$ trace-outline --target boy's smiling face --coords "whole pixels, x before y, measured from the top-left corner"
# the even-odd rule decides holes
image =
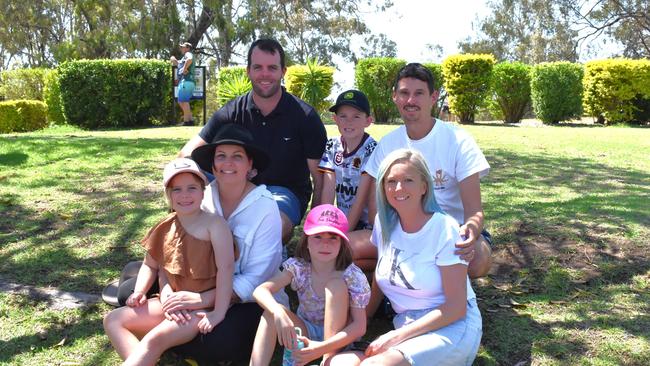
[[[355,141],[361,139],[367,127],[372,123],[372,118],[362,111],[350,105],[341,105],[337,110],[334,116],[335,122],[344,141]]]

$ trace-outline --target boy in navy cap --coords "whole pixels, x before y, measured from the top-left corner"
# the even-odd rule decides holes
[[[368,240],[373,218],[368,215],[369,198],[370,178],[364,171],[365,164],[369,159],[377,143],[365,130],[374,121],[370,115],[370,107],[367,97],[359,90],[349,90],[342,93],[337,97],[336,104],[329,109],[334,115],[335,121],[341,136],[330,138],[327,142],[325,151],[319,164],[319,170],[323,172],[323,188],[321,196],[323,204],[327,203],[334,204],[345,213],[349,222],[350,232],[350,244],[352,248],[354,263],[364,271],[374,271],[376,260],[376,249]]]

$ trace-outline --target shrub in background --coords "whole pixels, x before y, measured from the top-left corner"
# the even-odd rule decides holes
[[[432,63],[424,63],[423,65],[429,69],[432,73],[434,77],[434,91],[436,91],[438,95],[438,101],[434,106],[432,110],[432,116],[438,118],[442,109],[444,102],[447,98],[447,94],[443,87],[444,83],[444,78],[441,65]]]
[[[650,122],[650,97],[644,96],[646,97],[638,96],[633,100],[634,107],[635,105],[635,110],[633,114],[633,118],[631,122],[635,123],[639,123]]]
[[[585,72],[583,84],[584,89],[583,104],[585,111],[592,116],[597,117],[602,121],[615,122],[647,121],[650,116],[650,60],[610,59],[586,62],[585,67]]]
[[[443,61],[442,68],[445,80],[444,86],[449,94],[449,103],[450,111],[459,116],[461,123],[473,123],[477,110],[484,102],[490,88],[491,71],[495,62],[494,56],[486,54],[461,54],[450,56]]]
[[[223,67],[219,70],[218,79],[216,83],[216,107],[217,109],[221,107],[231,100],[250,91],[252,86],[246,72],[246,68],[242,66],[237,66],[233,67]]]
[[[498,112],[492,114],[501,116],[506,123],[518,123],[523,117],[531,100],[530,77],[530,66],[519,62],[502,62],[495,65],[492,71],[492,92],[490,109],[497,108]]]
[[[49,124],[65,124],[65,119],[63,113],[61,101],[61,94],[59,78],[59,74],[57,69],[54,69],[44,74],[43,99],[47,106],[47,116]]]
[[[49,69],[43,68],[27,68],[21,69],[9,70],[0,72],[0,96],[6,100],[15,100],[19,99],[26,100],[44,100],[43,94],[44,76],[48,73]]]
[[[531,71],[531,97],[534,111],[537,117],[545,123],[556,123],[560,121],[572,119],[581,117],[582,112],[582,89],[583,69],[582,65],[568,62],[553,62],[551,63],[542,63],[534,66]]]
[[[83,60],[66,62],[59,66],[59,78],[63,111],[66,121],[71,124],[90,129],[110,127],[120,127],[143,126],[159,123],[165,119],[171,107],[171,74],[168,61],[135,59],[133,60]]]
[[[285,75],[285,84],[288,92],[299,97],[312,106],[320,113],[326,110],[329,104],[325,99],[330,95],[333,84],[334,67],[319,64],[317,60],[308,60],[306,65],[297,65],[289,66]]]
[[[399,115],[392,100],[392,91],[394,82],[398,72],[407,63],[403,60],[392,58],[367,58],[359,60],[355,69],[355,82],[358,89],[364,93],[368,97],[374,118],[378,122],[389,122]]]
[[[41,129],[47,126],[47,120],[46,115],[47,111],[47,107],[44,102],[33,100],[13,100],[0,102],[0,133],[21,132],[27,132]]]

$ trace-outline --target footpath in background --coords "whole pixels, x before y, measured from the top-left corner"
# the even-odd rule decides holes
[[[55,288],[42,288],[26,285],[18,284],[7,282],[0,278],[0,292],[14,293],[28,296],[31,298],[46,302],[50,308],[57,310],[81,308],[87,306],[100,302],[101,296],[80,292],[67,292],[59,290]]]

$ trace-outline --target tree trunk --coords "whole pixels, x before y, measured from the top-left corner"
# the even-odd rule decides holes
[[[210,26],[211,26],[214,19],[214,12],[208,5],[207,7],[204,3],[202,11],[196,26],[188,38],[188,42],[192,44],[193,47],[196,47],[199,42]]]

